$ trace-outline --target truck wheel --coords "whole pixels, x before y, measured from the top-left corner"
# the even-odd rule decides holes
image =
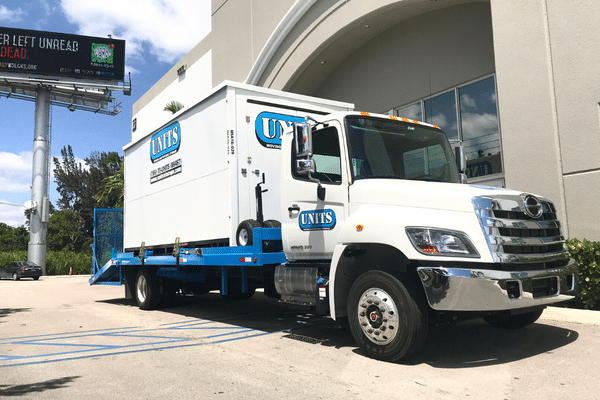
[[[493,314],[482,317],[488,324],[492,326],[497,328],[510,329],[520,329],[532,324],[541,316],[543,309],[533,311],[521,314],[514,315],[502,314]]]
[[[238,246],[248,246],[253,244],[252,237],[252,229],[255,228],[261,227],[261,225],[258,221],[251,219],[241,222],[237,229],[236,236],[236,242]]]
[[[418,351],[424,343],[428,332],[428,314],[426,301],[415,285],[407,279],[400,279],[388,273],[381,271],[371,271],[363,274],[355,281],[350,291],[347,306],[349,326],[355,341],[371,357],[386,361],[396,361],[406,357]]]
[[[269,240],[263,242],[263,253],[275,252],[279,252],[283,250],[282,243],[281,241]],[[281,223],[276,220],[267,220],[263,222],[263,228],[281,228]]]
[[[224,300],[243,300],[251,298],[255,294],[256,288],[251,285],[249,285],[247,293],[242,293],[241,286],[237,285],[230,285],[227,295],[220,294]]]
[[[140,268],[137,274],[136,281],[135,295],[137,303],[140,309],[147,310],[156,309],[161,299],[159,283],[157,277],[153,275],[145,268]]]
[[[172,308],[175,304],[176,295],[178,290],[177,286],[175,286],[174,282],[168,279],[162,279],[160,284],[162,291],[162,295],[158,307],[161,308]]]

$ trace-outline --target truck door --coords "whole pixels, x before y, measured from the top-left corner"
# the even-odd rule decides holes
[[[330,122],[324,127],[313,132],[313,159],[316,165],[315,171],[310,177],[296,172],[295,146],[285,146],[283,151],[289,151],[291,155],[291,165],[282,165],[284,180],[282,190],[282,229],[284,250],[289,260],[324,259],[331,258],[340,230],[347,215],[348,199],[348,173],[345,166],[346,148],[342,143],[341,125],[337,122]],[[319,199],[317,193],[319,183],[313,180],[317,179],[325,190],[324,200]]]

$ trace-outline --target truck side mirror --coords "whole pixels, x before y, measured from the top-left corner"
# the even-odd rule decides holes
[[[296,170],[298,174],[303,174],[314,173],[316,169],[315,161],[312,159],[298,159],[300,160],[296,160]]]
[[[460,180],[462,184],[466,184],[467,182],[467,177],[465,173],[466,171],[466,157],[464,152],[464,148],[461,144],[460,146],[456,147],[455,152],[456,162],[459,172],[460,176]]]
[[[466,169],[466,157],[464,151],[463,145],[459,145],[461,146],[456,147],[455,151],[456,163],[460,174],[465,173]]]
[[[296,153],[296,157],[301,157],[310,156],[312,153],[312,134],[310,125],[307,123],[294,123],[294,141]]]

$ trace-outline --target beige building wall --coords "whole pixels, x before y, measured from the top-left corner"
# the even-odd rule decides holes
[[[599,49],[600,27],[600,8],[595,0],[568,2],[553,0],[511,3],[493,0],[492,15],[499,101],[507,186],[518,186],[546,196],[557,203],[567,236],[600,241],[600,228],[595,213],[600,207],[600,116],[599,112],[600,90],[600,57]]]
[[[149,117],[164,106],[164,100],[190,91],[189,83],[194,82],[194,90],[189,102],[224,80],[245,81],[253,71],[252,83],[267,87],[352,102],[361,110],[382,111],[401,106],[490,74],[496,76],[506,186],[543,195],[554,201],[568,236],[600,241],[600,230],[593,214],[600,206],[597,194],[600,190],[600,54],[598,42],[600,35],[600,8],[595,0],[540,0],[521,2],[498,0],[380,0],[358,1],[334,0],[303,1],[312,6],[290,25],[265,59],[261,51],[282,20],[290,22],[289,12],[302,4],[292,0],[212,0],[212,32],[181,60],[134,105],[134,117]],[[176,72],[183,66],[187,69],[183,77]]]

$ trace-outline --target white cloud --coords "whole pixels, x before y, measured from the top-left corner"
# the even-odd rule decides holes
[[[0,21],[2,21],[17,22],[22,20],[22,17],[26,15],[26,12],[21,9],[22,8],[13,9],[9,9],[5,6],[0,6]]]
[[[18,205],[4,199],[0,199],[0,221],[10,226],[16,227],[21,226],[25,224],[26,219],[24,215],[25,207],[22,205]]]
[[[467,94],[462,94],[460,97],[460,103],[461,107],[468,107],[476,110],[477,109],[477,105],[476,100]]]
[[[24,152],[17,154],[5,152],[0,152],[0,189],[3,192],[18,193],[25,193],[30,191],[31,179],[32,152]]]
[[[110,34],[117,38],[125,39],[127,55],[140,58],[149,44],[149,52],[159,61],[172,63],[192,49],[210,30],[211,0],[181,0],[174,2],[167,2],[160,0],[107,0],[99,1],[61,0],[61,6],[69,21],[79,26],[79,34],[104,37]]]
[[[484,113],[480,114],[476,113],[461,113],[463,134],[466,139],[476,137],[485,136],[498,133],[498,119],[496,114]]]
[[[439,113],[431,117],[431,121],[427,121],[430,123],[439,127],[443,129],[447,129],[448,127],[448,120],[445,114],[441,113]]]

